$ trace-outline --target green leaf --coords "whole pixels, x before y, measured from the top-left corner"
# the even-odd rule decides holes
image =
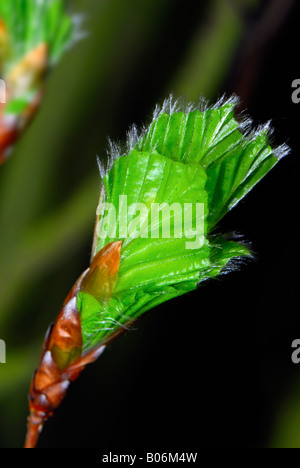
[[[126,224],[127,228],[126,236],[122,236],[122,228],[119,213],[127,210],[126,205],[122,206],[122,199],[120,202],[120,195],[127,197],[127,207],[134,204],[145,204],[146,212],[142,214],[140,223],[141,227],[140,234],[150,236],[148,221],[154,204],[167,204],[171,207],[176,202],[183,211],[185,203],[208,203],[205,189],[206,177],[205,171],[199,166],[194,164],[187,165],[167,159],[156,151],[150,152],[139,152],[133,149],[128,156],[117,159],[104,181],[106,192],[106,201],[116,207],[116,224],[111,217],[103,216],[97,231],[105,233],[106,224],[108,228],[116,227],[116,236],[109,232],[107,236],[99,237],[96,252],[102,249],[107,243],[123,239],[123,249],[128,248],[128,244],[134,244],[135,236],[135,229],[134,214],[129,213]],[[171,232],[174,227],[175,214],[171,211],[167,220],[171,217]],[[161,230],[164,220],[160,217],[155,225]]]
[[[235,206],[278,162],[278,157],[274,156],[274,152],[269,145],[267,132],[265,130],[251,138],[247,138],[225,151],[224,155],[210,165],[207,170],[207,174],[208,180],[206,188],[209,194],[210,219],[209,224],[212,229],[221,218]]]
[[[239,125],[234,118],[234,108],[236,104],[236,100],[231,100],[220,107],[203,110],[193,110],[189,111],[189,106],[186,111],[176,112],[176,106],[173,113],[172,104],[167,101],[156,119],[155,117],[149,129],[137,146],[141,150],[147,150],[156,148],[159,153],[169,158],[177,161],[181,161],[187,164],[192,162],[201,164],[205,168],[224,154],[224,152],[238,141],[242,140],[242,135],[238,129]]]
[[[111,299],[103,304],[87,293],[80,292],[78,298],[85,350],[105,340],[120,327],[124,327],[154,306],[196,289],[199,283],[219,275],[234,259],[250,255],[249,249],[244,245],[211,234],[217,222],[244,197],[287,151],[286,146],[273,151],[268,142],[268,127],[263,127],[254,132],[246,131],[249,122],[238,123],[234,116],[236,100],[232,99],[226,102],[222,101],[212,108],[205,107],[203,103],[199,109],[166,101],[162,109],[158,109],[149,128],[139,135],[134,127],[131,131],[124,154],[112,145],[112,166],[107,172],[101,167],[103,178],[102,196],[98,210],[98,220],[93,251],[93,256],[109,243],[122,240],[121,259],[117,282]],[[187,230],[184,221],[188,206],[202,206],[201,217],[196,210],[190,212],[192,223]],[[162,209],[158,216],[153,217],[154,207],[159,205]],[[128,211],[129,206],[138,207],[138,211]]]
[[[237,100],[234,98],[224,103],[220,102],[215,107],[202,110],[196,110],[176,112],[176,103],[167,100],[162,110],[152,123],[145,135],[137,144],[138,150],[150,150],[155,148],[158,152],[171,159],[188,164],[192,162],[200,164],[206,171],[209,214],[208,226],[211,230],[222,217],[236,205],[267,173],[278,161],[280,156],[285,154],[286,148],[282,147],[277,157],[269,145],[268,138],[268,126],[246,134],[245,130],[251,124],[249,120],[238,123],[234,116]],[[175,112],[171,110],[173,105]]]
[[[199,283],[218,276],[226,265],[233,259],[249,255],[249,250],[244,246],[234,242],[228,242],[221,238],[209,244],[208,240],[201,249],[187,251],[185,245],[185,239],[168,240],[164,239],[157,240],[153,245],[146,245],[141,238],[136,240],[137,253],[133,255],[130,251],[124,252],[121,262],[119,277],[113,296],[107,304],[101,303],[89,294],[80,291],[77,302],[81,317],[84,346],[86,350],[105,340],[121,327],[126,328],[129,322],[136,319],[152,308],[169,300],[196,289]]]

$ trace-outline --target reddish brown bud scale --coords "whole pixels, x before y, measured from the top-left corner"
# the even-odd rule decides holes
[[[69,294],[55,323],[48,331],[45,338],[43,349],[39,366],[35,373],[31,384],[30,395],[30,415],[28,419],[28,430],[25,444],[25,448],[34,448],[36,444],[44,423],[61,403],[66,395],[70,383],[77,379],[86,366],[96,360],[105,349],[104,343],[84,354],[82,350],[83,346],[81,325],[79,313],[77,306],[77,296],[79,291],[84,291],[94,295],[100,300],[105,301],[109,300],[116,282],[120,263],[120,254],[122,242],[116,242],[108,245],[97,254],[93,260],[90,267],[78,280]]]
[[[121,241],[117,242],[111,243],[106,246],[96,254],[92,261],[90,268],[86,275],[82,280],[81,291],[88,293],[94,297],[100,302],[107,302],[110,298],[113,292],[116,282],[120,264],[120,253],[122,245]]]
[[[53,327],[49,341],[48,348],[51,352],[54,359],[59,369],[63,370],[78,359],[80,358],[82,350],[82,336],[80,319],[76,304],[76,295],[64,306],[59,315],[58,318]]]

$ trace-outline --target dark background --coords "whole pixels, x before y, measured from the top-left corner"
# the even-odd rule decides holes
[[[256,5],[243,12],[239,35],[232,50],[223,76],[209,88],[203,89],[201,67],[194,72],[199,74],[199,88],[188,80],[186,95],[192,99],[204,94],[213,101],[223,93],[237,92],[242,98],[241,110],[246,108],[256,124],[273,119],[274,144],[288,143],[293,151],[253,191],[249,196],[220,223],[220,232],[238,231],[252,246],[256,259],[240,266],[239,270],[203,285],[195,292],[165,304],[149,312],[130,333],[116,341],[92,367],[74,384],[62,406],[47,424],[40,440],[39,447],[94,448],[127,452],[145,449],[149,451],[184,450],[217,447],[300,447],[300,368],[291,362],[291,342],[300,337],[300,322],[297,292],[297,270],[299,259],[297,218],[298,208],[298,166],[300,105],[291,103],[292,83],[300,74],[297,52],[300,5],[295,2],[275,2],[251,2]],[[38,117],[0,176],[7,191],[8,181],[17,172],[12,182],[18,192],[26,174],[33,176],[27,183],[28,193],[20,203],[19,223],[35,227],[44,210],[52,214],[86,178],[92,196],[86,196],[91,209],[96,207],[97,198],[95,154],[104,154],[107,133],[113,138],[123,138],[130,124],[148,121],[154,106],[172,91],[177,95],[183,92],[183,81],[173,79],[185,66],[197,35],[206,27],[203,42],[213,29],[208,16],[213,1],[199,2],[198,8],[186,2],[171,0],[162,8],[155,2],[147,2],[148,9],[128,1],[125,10],[111,12],[112,31],[102,38],[115,44],[109,49],[95,43],[103,9],[88,6],[94,15],[91,35],[71,51],[49,81],[49,94]],[[36,365],[43,334],[73,282],[88,264],[93,226],[92,215],[83,215],[86,227],[71,234],[70,253],[52,266],[44,267],[36,280],[16,283],[18,299],[12,304],[0,338],[7,340],[8,360],[0,385],[0,404],[1,414],[0,447],[20,447],[25,430],[26,393],[32,371]],[[38,202],[32,202],[36,198],[35,177],[43,177],[43,194]],[[217,61],[222,57],[223,35],[215,45]],[[69,115],[78,114],[73,120],[64,120],[68,114],[58,114],[65,107],[69,109]],[[240,12],[247,2],[232,1],[231,5]],[[44,147],[49,161],[41,163],[44,155],[36,153]],[[49,144],[54,155],[53,165],[47,151]],[[85,96],[73,94],[80,90],[88,92]],[[56,139],[58,125],[63,136]],[[48,121],[56,115],[58,123]],[[19,355],[23,356],[22,372]],[[38,134],[40,143],[33,143]],[[19,233],[14,242],[21,242]]]

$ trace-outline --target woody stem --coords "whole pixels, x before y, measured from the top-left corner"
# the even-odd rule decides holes
[[[27,430],[26,438],[24,448],[36,448],[39,436],[43,427],[43,422],[40,421],[38,424],[32,417],[32,415],[30,415],[28,419],[28,423]]]

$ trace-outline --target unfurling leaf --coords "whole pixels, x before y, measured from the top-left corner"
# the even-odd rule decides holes
[[[31,391],[31,410],[27,446],[33,446],[36,440],[35,426],[42,424],[61,402],[69,383],[76,378],[88,363],[93,362],[108,343],[125,330],[144,313],[159,304],[196,289],[199,284],[222,273],[234,259],[251,255],[249,250],[245,245],[213,233],[217,224],[268,172],[288,150],[286,146],[273,150],[268,143],[269,129],[268,125],[251,132],[249,121],[240,123],[234,117],[236,99],[220,102],[212,108],[181,105],[169,98],[161,109],[157,109],[150,127],[139,134],[134,126],[129,135],[125,151],[112,144],[107,168],[100,162],[102,185],[90,268],[82,275],[69,295],[57,320],[46,339],[39,369],[35,375]]]

